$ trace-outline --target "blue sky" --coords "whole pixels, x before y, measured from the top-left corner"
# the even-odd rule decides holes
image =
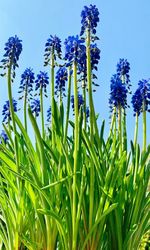
[[[81,25],[80,24],[81,20],[80,15],[83,5],[96,4],[100,12],[100,22],[97,29],[97,34],[100,38],[98,44],[101,51],[101,60],[99,64],[98,77],[98,82],[100,86],[94,95],[96,110],[99,114],[99,122],[106,119],[106,131],[108,131],[109,125],[109,114],[108,101],[111,75],[115,73],[117,61],[121,58],[127,58],[131,66],[130,77],[131,75],[132,91],[134,92],[140,79],[144,78],[146,79],[150,77],[150,33],[149,29],[150,19],[150,0],[128,0],[124,1],[118,0],[96,0],[94,1],[84,0],[27,0],[0,0],[0,60],[4,52],[4,45],[8,38],[16,34],[23,40],[23,51],[20,57],[19,64],[19,69],[17,69],[17,76],[13,88],[13,95],[17,100],[17,93],[20,80],[20,76],[26,67],[32,67],[36,75],[43,68],[43,55],[45,43],[50,34],[59,36],[63,40],[70,35],[74,35],[79,34]],[[1,88],[0,95],[0,120],[2,120],[1,112],[3,104],[7,99],[7,90],[6,79],[0,77],[0,84]],[[133,138],[134,124],[134,120],[132,108],[127,113],[128,132],[129,138]],[[150,128],[150,115],[148,115],[148,128]],[[49,106],[46,100],[45,109]],[[150,143],[150,132],[147,139]],[[129,95],[128,101],[129,105],[131,97]],[[19,105],[21,108],[22,104],[20,101]]]

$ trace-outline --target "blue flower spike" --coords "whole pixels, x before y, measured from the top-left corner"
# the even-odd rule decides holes
[[[15,70],[17,66],[18,68],[18,63],[19,57],[21,53],[22,49],[22,40],[21,40],[15,35],[14,37],[10,37],[6,43],[5,46],[4,51],[5,49],[5,54],[2,56],[4,57],[2,61],[1,60],[2,66],[4,73],[6,69],[11,67],[13,71],[12,74],[12,78],[15,78]],[[6,74],[5,72],[4,74]]]
[[[87,28],[91,33],[92,34],[96,35],[96,28],[99,21],[99,13],[98,8],[94,5],[90,4],[90,6],[89,7],[85,6],[84,7],[84,8],[81,13],[81,25],[82,23],[80,35],[82,36],[86,30]]]
[[[6,101],[6,102],[3,107],[2,114],[4,116],[3,121],[3,123],[7,123],[11,120],[10,105],[9,101]],[[13,100],[13,106],[14,112],[17,112],[18,108],[17,110],[17,102],[14,98]]]
[[[41,72],[37,75],[37,79],[35,81],[36,85],[35,88],[36,92],[37,90],[42,88],[44,91],[46,97],[47,95],[46,96],[47,90],[47,85],[49,84],[49,80],[48,73],[47,72],[39,71]]]
[[[19,89],[18,93],[20,93],[24,94],[25,91],[27,96],[29,93],[32,97],[33,85],[35,78],[34,74],[33,69],[29,68],[26,68],[26,69],[22,75],[21,76],[21,80]]]
[[[31,112],[36,116],[34,117],[38,117],[40,112],[40,100],[38,99],[33,99],[31,102],[30,108],[31,106]]]
[[[78,110],[80,110],[80,109],[84,103],[83,96],[82,95],[78,93]],[[72,108],[74,113],[74,107],[75,109],[74,104],[74,95],[72,95],[71,98]]]
[[[5,131],[3,129],[0,135],[0,144],[2,144],[4,142],[6,145],[9,139]]]
[[[47,122],[50,123],[51,119],[51,107],[49,107],[49,109],[47,111]]]
[[[118,108],[120,105],[124,110],[127,106],[127,94],[128,92],[125,84],[123,84],[121,80],[116,73],[115,75],[113,75],[111,79],[111,82],[110,89],[111,87],[109,102],[111,110],[112,111],[114,107]]]
[[[99,62],[100,58],[100,52],[101,52],[99,48],[98,49],[97,44],[91,44],[90,48],[91,48],[90,52],[91,51],[90,55],[91,53],[91,69],[94,70],[95,68],[96,72],[98,70],[97,66]]]
[[[97,83],[96,85],[94,79],[97,79],[97,77],[93,71],[96,70],[96,71],[98,70],[97,66],[99,62],[100,58],[100,52],[101,52],[99,48],[98,49],[96,42],[95,44],[91,44],[90,47],[91,63],[91,67],[92,73],[93,83],[95,86],[99,86]],[[84,81],[84,85],[81,87],[86,87],[87,76],[86,55],[86,48],[84,48],[83,51],[84,54],[82,56],[78,64],[78,74],[81,74],[81,82],[82,80]]]
[[[67,79],[68,81],[68,77],[67,68],[65,67],[60,67],[56,73],[56,82],[55,89],[55,93],[57,96],[57,97],[61,94],[62,96],[62,93],[65,97],[65,86]]]
[[[120,61],[117,63],[117,74],[123,82],[123,83],[127,85],[128,89],[130,89],[130,77],[129,73],[130,69],[130,63],[126,60],[128,59],[122,59],[124,58],[118,60]]]
[[[67,65],[65,66],[69,66],[74,62],[78,64],[79,62],[79,64],[83,61],[85,60],[85,55],[86,57],[85,50],[85,45],[83,45],[84,41],[81,39],[80,39],[78,35],[74,36],[70,36],[66,39],[65,40],[64,45],[65,43],[65,55],[64,59],[68,61]]]
[[[51,56],[54,55],[54,59],[56,59],[56,57],[60,58],[61,60],[61,52],[62,54],[61,47],[61,42],[60,38],[55,35],[55,36],[50,35],[50,36],[49,40],[48,38],[46,43],[45,46],[45,51],[44,58],[45,56],[44,66],[48,66],[46,65],[50,64]]]
[[[138,114],[138,116],[139,116],[141,112],[146,111],[150,112],[150,107],[149,109],[150,103],[150,79],[147,80],[143,79],[144,80],[140,80],[138,84],[138,87],[134,94],[133,94],[131,102],[133,107],[134,113],[134,115]]]

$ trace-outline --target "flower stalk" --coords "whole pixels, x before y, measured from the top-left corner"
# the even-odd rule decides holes
[[[122,114],[121,105],[119,105],[118,108],[118,134],[120,146],[120,155],[121,157],[122,149]]]
[[[143,152],[146,152],[146,144],[147,146],[146,137],[146,128],[147,130],[146,121],[146,112],[145,105],[145,101],[143,101]]]
[[[24,93],[24,126],[27,133],[27,85]]]
[[[93,127],[93,123],[95,119],[94,116],[94,108],[93,104],[92,89],[91,72],[91,63],[90,46],[90,31],[88,28],[86,34],[87,35],[86,40],[86,47],[87,65],[87,75],[88,93],[89,100],[90,118],[89,116],[90,122],[90,137],[91,143],[94,143],[94,137],[93,139],[94,134]],[[91,229],[93,221],[93,217],[94,199],[94,181],[95,177],[94,170],[94,166],[92,163],[90,166],[90,189],[89,200],[90,198],[89,207],[89,230]]]
[[[43,101],[43,90],[41,85],[40,90],[40,107],[41,111],[40,109],[41,115],[41,120],[42,134],[43,140],[45,136],[44,123],[44,116]]]
[[[77,66],[75,62],[74,61],[73,67],[74,85],[74,101],[75,119],[75,132],[74,136],[75,140],[74,149],[74,159],[73,182],[73,198],[72,215],[72,227],[73,231],[72,233],[73,235],[72,250],[76,250],[77,248],[77,235],[76,224],[77,202],[76,189],[77,175],[76,175],[78,164],[78,144],[79,128],[78,119],[79,115],[78,106],[78,97],[77,80]]]
[[[138,133],[138,113],[136,113],[135,120],[135,125],[134,138],[134,148],[136,148],[137,141]]]
[[[83,108],[83,114],[84,128],[86,132],[87,121],[86,108],[86,87],[84,81],[83,83],[83,97],[84,101]]]
[[[67,102],[66,115],[66,119],[65,130],[64,137],[64,141],[65,143],[67,139],[68,129],[68,125],[69,119],[70,107],[71,93],[71,74],[70,72],[71,68],[69,66],[68,71],[68,81],[67,96]]]
[[[52,144],[54,147],[54,49],[53,49],[51,57],[51,113],[52,111],[51,115],[52,131]]]
[[[17,169],[19,172],[19,166],[18,151],[17,136],[16,126],[15,121],[14,115],[13,100],[12,96],[11,81],[11,69],[12,65],[10,62],[10,66],[8,68],[8,95],[10,107],[10,111],[12,122],[13,129],[14,133],[14,144],[15,156]]]

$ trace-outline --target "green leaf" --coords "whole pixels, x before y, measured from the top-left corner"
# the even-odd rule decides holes
[[[66,235],[62,220],[60,218],[54,211],[47,210],[41,209],[37,209],[37,212],[50,216],[56,221],[58,228],[58,229],[60,233],[63,237],[64,243],[64,249],[66,250],[68,249]]]
[[[102,220],[115,209],[117,208],[118,204],[119,203],[115,203],[113,204],[105,211],[101,217],[97,219],[96,223],[94,223],[94,224],[87,235],[82,247],[82,250],[84,250],[88,241],[94,230],[98,225],[101,221]]]

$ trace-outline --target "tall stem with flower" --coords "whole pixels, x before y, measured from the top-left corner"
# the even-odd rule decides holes
[[[17,135],[16,122],[15,124],[14,111],[13,101],[12,92],[12,81],[14,77],[15,79],[15,72],[16,66],[18,66],[17,62],[21,53],[22,49],[22,44],[20,39],[16,36],[9,38],[7,43],[4,45],[6,45],[5,50],[4,59],[2,60],[4,69],[8,68],[7,75],[7,82],[8,92],[9,104],[10,110],[9,110],[13,128],[14,136],[14,146],[15,158],[17,170],[17,172],[20,172],[19,161],[18,146]],[[16,226],[14,234],[14,249],[17,250],[18,250],[19,246],[19,232],[20,220],[18,220],[16,224]],[[18,186],[20,186],[19,195],[18,199],[21,200],[21,195],[22,191],[21,188],[22,186],[18,179],[17,182]],[[18,210],[18,218],[20,213]]]
[[[137,89],[132,97],[132,101],[131,101],[133,106],[134,112],[135,117],[136,115],[136,123],[135,132],[134,141],[134,145],[135,147],[137,142],[138,128],[138,116],[141,114],[139,113],[143,113],[143,152],[147,151],[146,150],[146,143],[147,145],[146,138],[147,134],[146,127],[146,111],[149,111],[149,108],[148,108],[150,101],[150,80],[148,79],[149,80],[141,79],[138,84],[138,88]]]
[[[121,58],[117,64],[117,74],[120,79],[121,79],[122,83],[122,84],[126,85],[126,87],[128,91],[129,92],[131,84],[130,86],[130,75],[129,77],[130,66],[129,61],[128,63],[127,59]],[[126,119],[126,110],[124,107],[122,110],[122,147],[123,151],[126,151],[127,153],[127,136]]]
[[[35,81],[36,85],[35,88],[36,92],[39,88],[40,102],[40,108],[41,116],[41,120],[42,136],[44,140],[45,137],[44,122],[44,113],[43,98],[43,94],[45,94],[46,97],[47,90],[47,86],[49,83],[49,78],[47,72],[39,71],[41,72],[37,75],[37,79]],[[44,90],[44,93],[43,92]]]
[[[3,65],[2,66],[4,70],[7,69],[7,80],[8,94],[10,109],[10,111],[12,122],[14,134],[15,153],[15,158],[18,171],[19,169],[19,163],[18,152],[17,135],[16,126],[14,116],[13,102],[12,93],[12,82],[15,77],[15,70],[18,65],[17,62],[21,53],[22,49],[22,44],[20,39],[16,36],[9,38],[7,43],[5,45],[5,51],[4,58],[2,61]],[[6,72],[5,73],[6,75]]]
[[[71,73],[71,68],[69,65],[68,72],[68,80],[67,95],[67,101],[66,116],[65,128],[64,137],[64,142],[66,142],[68,131],[69,116],[70,110],[70,106],[71,92],[71,76],[72,78]]]
[[[90,5],[90,7],[85,6],[81,13],[82,20],[81,21],[82,25],[81,30],[81,35],[83,35],[86,31],[86,57],[87,77],[87,83],[88,91],[89,105],[90,115],[89,113],[90,119],[90,137],[91,143],[94,143],[94,127],[96,130],[95,121],[95,114],[93,100],[92,81],[92,77],[91,72],[92,68],[91,63],[91,35],[96,33],[96,29],[95,29],[99,20],[99,12],[95,5]],[[90,198],[89,205],[89,231],[92,226],[93,222],[93,218],[94,198],[94,178],[95,180],[94,166],[92,163],[90,166],[90,186],[89,193],[90,191],[89,200]]]
[[[55,100],[54,96],[55,92],[54,90],[55,88],[54,84],[55,78],[55,72],[54,72],[56,56],[57,57],[61,59],[61,41],[56,35],[54,36],[50,35],[50,37],[47,41],[45,45],[45,55],[44,53],[45,59],[44,66],[50,65],[50,69],[51,79],[50,85],[51,89],[50,88],[51,96],[51,121],[52,127],[51,125],[52,139],[52,144],[54,147],[54,116],[55,118],[54,109],[54,104]]]
[[[26,132],[27,132],[27,104],[30,99],[30,98],[32,95],[34,79],[35,79],[34,76],[33,70],[30,68],[26,68],[26,69],[21,76],[20,86],[19,89],[18,93],[24,95],[19,98],[20,99],[24,98],[24,124]]]

